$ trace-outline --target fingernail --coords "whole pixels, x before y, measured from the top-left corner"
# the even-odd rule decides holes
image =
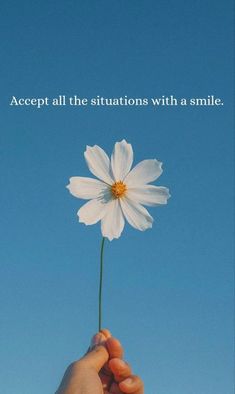
[[[128,385],[132,385],[133,381],[132,378],[128,378],[124,380],[123,383],[127,384]]]
[[[102,343],[103,341],[103,335],[100,333],[98,333],[94,335],[91,341],[90,348],[92,348]]]

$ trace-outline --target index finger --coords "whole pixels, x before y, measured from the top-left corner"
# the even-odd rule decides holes
[[[113,337],[111,337],[107,339],[106,344],[106,348],[109,354],[109,357],[110,359],[115,358],[120,358],[120,360],[123,356],[124,351],[122,346],[119,340]]]

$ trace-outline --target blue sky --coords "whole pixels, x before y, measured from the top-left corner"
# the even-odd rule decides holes
[[[106,243],[104,282],[104,323],[125,346],[126,358],[145,381],[146,393],[171,394],[232,394],[233,214],[233,190],[232,15],[232,1],[153,1],[60,1],[54,2],[7,1],[1,3],[1,73],[3,77],[0,97],[1,117],[1,244],[0,253],[1,301],[0,356],[2,368],[0,375],[1,390],[10,394],[53,393],[67,364],[76,359],[86,350],[90,338],[97,328],[97,303],[99,264],[98,260],[101,237],[99,225],[87,227],[77,222],[76,212],[83,202],[72,197],[65,187],[70,176],[90,176],[83,155],[86,145],[100,144],[110,155],[115,142],[124,138],[133,145],[135,162],[148,158],[156,158],[163,162],[164,171],[157,184],[169,187],[172,196],[167,206],[149,209],[155,220],[153,229],[142,233],[127,225],[120,239]],[[212,94],[223,99],[224,107],[101,107],[46,107],[39,110],[33,107],[9,107],[10,97],[54,97],[60,94],[93,97],[100,95],[107,97],[150,97],[173,94],[177,97],[205,97]]]

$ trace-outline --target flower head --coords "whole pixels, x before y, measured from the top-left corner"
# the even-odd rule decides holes
[[[135,228],[142,231],[152,227],[153,219],[152,217],[143,205],[150,206],[155,206],[167,203],[167,200],[170,196],[169,191],[166,187],[151,185],[149,183],[154,181],[162,174],[162,163],[155,159],[143,160],[131,169],[133,161],[133,153],[132,146],[124,140],[116,143],[110,160],[102,148],[96,145],[92,147],[87,146],[84,156],[89,169],[98,179],[83,177],[72,177],[67,187],[72,195],[78,198],[86,199],[90,200],[80,208],[78,212],[79,222],[91,225],[96,223],[101,220],[101,227],[102,235],[110,240],[120,237],[124,227],[125,219]]]

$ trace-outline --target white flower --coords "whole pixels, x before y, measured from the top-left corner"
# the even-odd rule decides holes
[[[123,140],[116,143],[111,158],[111,162],[103,149],[96,145],[92,147],[88,146],[84,154],[88,167],[92,174],[96,176],[100,180],[84,177],[72,177],[67,187],[72,195],[79,198],[90,200],[78,210],[79,222],[91,225],[96,223],[101,220],[101,227],[102,235],[111,241],[115,238],[119,238],[123,230],[126,218],[130,225],[139,230],[143,231],[152,227],[153,219],[143,205],[150,206],[154,206],[167,203],[167,200],[170,196],[169,191],[166,187],[150,185],[149,183],[156,180],[162,174],[162,163],[155,159],[151,160],[144,160],[139,163],[131,170],[133,159],[133,154],[132,145]]]

